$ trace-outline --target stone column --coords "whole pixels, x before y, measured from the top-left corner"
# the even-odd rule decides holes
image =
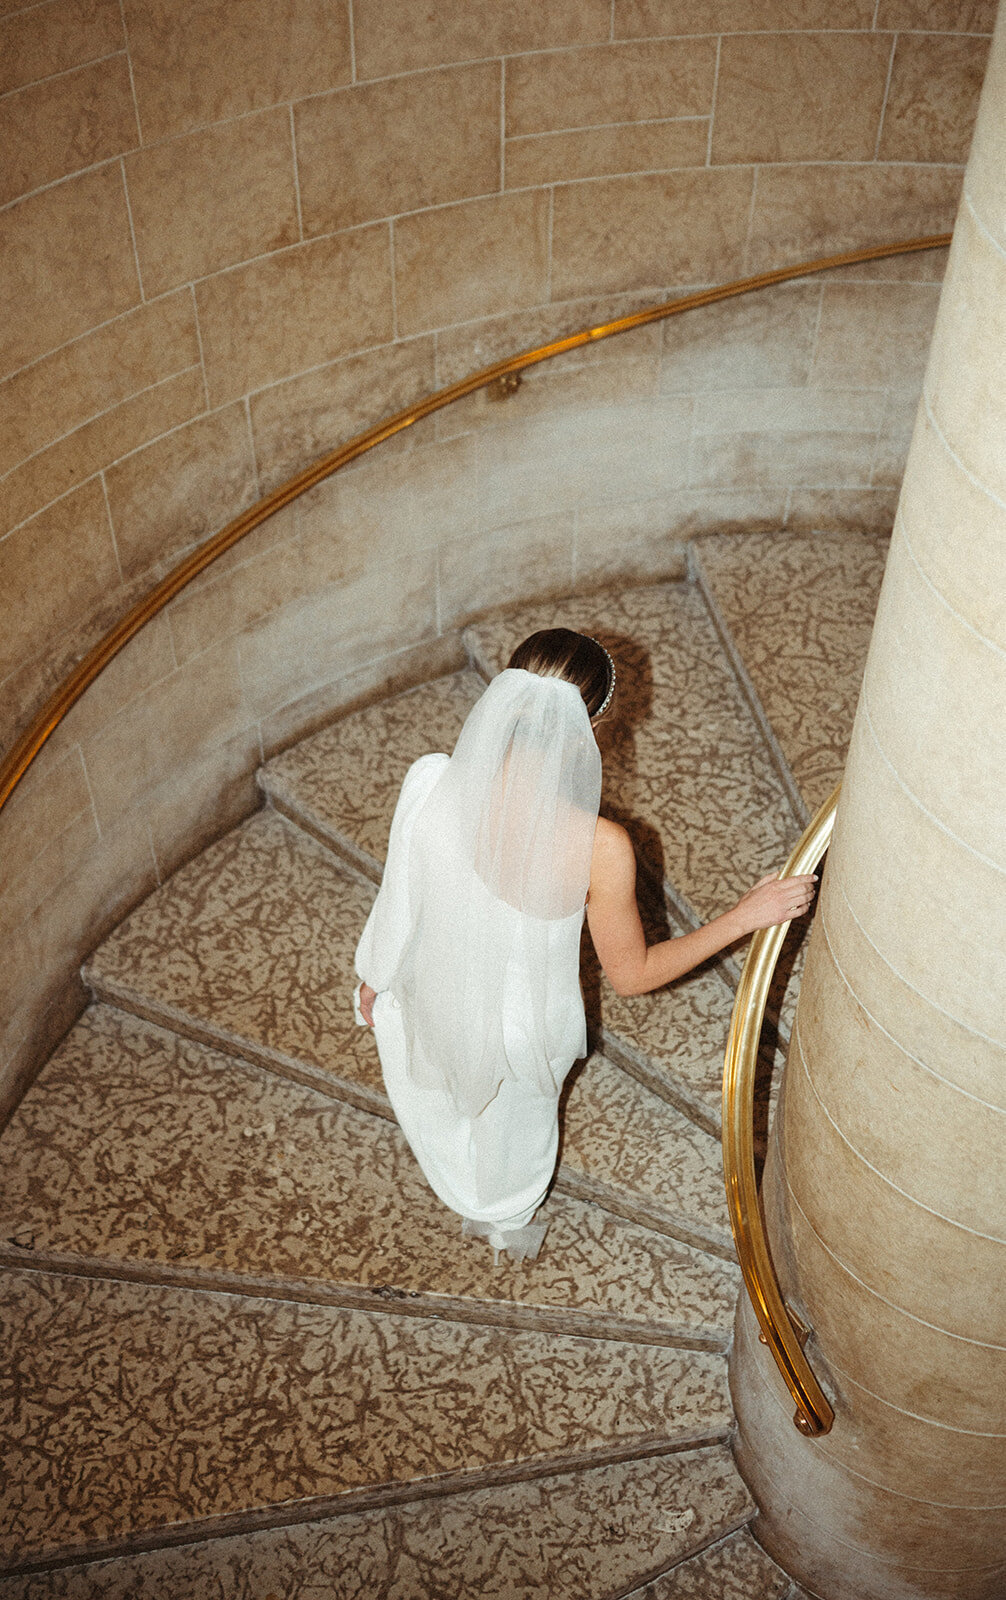
[[[744,1302],[739,1310],[731,1374],[739,1423],[738,1462],[759,1503],[758,1534],[768,1550],[813,1594],[834,1600],[1006,1597],[1006,14],[1001,9],[852,741],[835,839],[828,863],[766,1175],[765,1208],[784,1293],[815,1330],[807,1353],[836,1400],[835,1428],[819,1441],[804,1440],[792,1425],[793,1409]]]

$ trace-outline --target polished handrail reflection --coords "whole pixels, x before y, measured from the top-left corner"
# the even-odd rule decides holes
[[[809,1332],[785,1304],[776,1276],[759,1203],[753,1135],[754,1092],[762,1027],[768,994],[789,921],[753,934],[735,1000],[725,1058],[723,1088],[723,1161],[731,1226],[745,1285],[761,1329],[761,1341],[767,1345],[796,1404],[794,1424],[807,1437],[829,1432],[835,1413],[803,1351]],[[812,873],[822,860],[831,839],[840,792],[839,785],[820,808],[797,843],[779,876]]]
[[[948,246],[951,234],[939,234],[830,256],[746,278],[688,295],[576,333],[486,367],[363,432],[290,479],[225,526],[186,557],[146,594],[92,647],[42,706],[0,764],[0,811],[4,807],[44,745],[80,697],[124,646],[198,575],[266,519],[361,455],[432,413],[507,376],[574,349],[686,311],[828,269]]]

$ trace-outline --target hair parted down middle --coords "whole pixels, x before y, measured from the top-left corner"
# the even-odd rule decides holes
[[[564,679],[579,689],[589,714],[592,718],[601,714],[610,702],[615,686],[615,669],[613,661],[604,647],[591,637],[562,627],[538,631],[523,641],[514,651],[507,667],[522,669],[540,676]]]

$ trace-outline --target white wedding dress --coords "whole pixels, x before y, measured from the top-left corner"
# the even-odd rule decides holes
[[[575,1060],[586,1052],[586,1034],[578,971],[583,910],[549,922],[547,935],[553,1038],[559,1050],[547,1061],[547,1092],[541,1093],[541,1062],[532,1059],[535,1032],[528,1015],[528,998],[533,988],[522,937],[524,914],[496,902],[496,912],[514,918],[513,942],[503,982],[502,1051],[498,1089],[483,1109],[472,1115],[461,1108],[446,1084],[437,1085],[437,1065],[428,1059],[422,1035],[410,1034],[394,982],[413,925],[409,897],[414,848],[453,850],[453,840],[415,842],[415,822],[449,761],[447,755],[427,755],[412,765],[403,784],[392,826],[382,886],[359,943],[355,961],[358,975],[379,993],[374,1006],[374,1027],[386,1090],[399,1123],[430,1186],[445,1205],[469,1221],[468,1232],[484,1233],[495,1247],[532,1256],[540,1240],[528,1226],[544,1198],[555,1170],[558,1140],[558,1100],[564,1078]],[[454,1022],[463,1038],[466,1019],[461,1015]],[[501,1237],[528,1230],[524,1241]]]

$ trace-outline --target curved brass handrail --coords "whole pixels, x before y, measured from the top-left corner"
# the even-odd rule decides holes
[[[776,1277],[761,1213],[755,1168],[753,1126],[753,1098],[761,1032],[767,997],[789,922],[757,931],[752,937],[734,1004],[724,1066],[723,1097],[723,1159],[731,1226],[745,1285],[761,1329],[760,1339],[768,1346],[797,1407],[793,1421],[799,1432],[812,1437],[829,1432],[835,1413],[806,1359],[803,1347],[809,1332],[785,1304]],[[814,872],[824,855],[831,839],[841,786],[837,787],[817,812],[790,855],[779,876]]]
[[[747,278],[685,296],[566,337],[486,367],[462,381],[438,391],[357,436],[289,480],[225,526],[181,562],[133,606],[81,660],[47,700],[0,764],[0,811],[56,727],[114,656],[196,576],[267,518],[367,451],[436,411],[473,392],[559,354],[670,316],[789,280],[846,265],[943,247],[950,243],[951,234],[939,234],[831,256]]]

